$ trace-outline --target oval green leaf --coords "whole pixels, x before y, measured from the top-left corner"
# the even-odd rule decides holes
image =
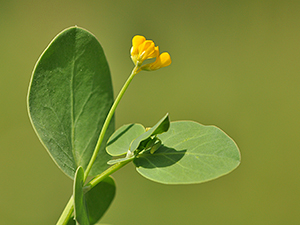
[[[124,125],[115,131],[109,139],[107,143],[106,149],[107,153],[111,155],[112,156],[120,156],[126,154],[132,141],[145,132],[145,129],[143,125],[139,124],[126,124],[128,125]]]
[[[75,174],[73,189],[74,207],[74,216],[76,221],[81,225],[90,225],[87,211],[86,204],[83,191],[83,187],[84,171],[82,167],[78,167]]]
[[[81,166],[85,169],[91,157],[101,129],[107,114],[113,102],[113,93],[110,72],[102,47],[94,36],[89,32],[83,29],[76,27],[71,27],[58,34],[45,50],[39,59],[36,65],[31,79],[28,96],[28,109],[31,121],[36,132],[39,138],[55,162],[69,177],[73,178],[77,167]],[[105,152],[105,145],[102,145],[94,165],[89,175],[95,175],[100,173],[107,168],[106,162],[112,158]],[[107,131],[104,144],[114,130],[114,121],[113,119]]]
[[[214,126],[205,126],[195,122],[189,121],[179,121],[171,123],[169,131],[158,136],[162,143],[159,149],[153,154],[147,151],[137,157],[134,161],[137,171],[143,176],[153,181],[166,184],[185,184],[200,183],[215,179],[228,173],[235,169],[240,164],[240,153],[238,148],[234,141],[220,129]]]

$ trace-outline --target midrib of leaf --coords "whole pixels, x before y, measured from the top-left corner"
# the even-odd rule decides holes
[[[75,106],[75,101],[74,88],[75,70],[75,60],[76,62],[75,55],[75,49],[74,51],[71,66],[71,73],[70,90],[70,96],[71,106],[71,144],[73,157],[75,162],[76,166],[78,166],[77,159],[75,152]],[[76,42],[75,40],[74,49],[76,46]]]

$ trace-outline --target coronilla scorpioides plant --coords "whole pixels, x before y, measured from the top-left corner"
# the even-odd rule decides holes
[[[116,187],[114,181],[110,175],[132,161],[138,173],[150,180],[164,184],[192,184],[205,182],[229,173],[240,164],[240,153],[234,141],[221,130],[214,126],[205,126],[193,121],[178,121],[170,122],[168,113],[149,129],[138,123],[126,124],[115,130],[114,119],[114,113],[121,99],[133,78],[142,71],[152,71],[171,65],[171,58],[168,52],[160,53],[158,46],[151,40],[139,35],[133,37],[130,54],[134,67],[129,77],[114,100],[110,71],[102,48],[95,36],[86,30],[76,26],[66,29],[57,35],[42,54],[36,64],[31,78],[28,95],[28,112],[34,129],[38,137],[58,167],[69,177],[73,180],[73,193],[70,199],[58,220],[56,225],[90,225],[98,223],[114,198]],[[150,64],[148,59],[153,59]]]

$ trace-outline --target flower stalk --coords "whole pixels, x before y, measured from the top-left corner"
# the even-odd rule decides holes
[[[139,72],[138,70],[138,66],[136,65],[133,70],[129,77],[120,91],[113,104],[108,114],[104,123],[97,142],[96,146],[90,161],[85,171],[84,176],[84,183],[95,161],[99,151],[104,137],[107,129],[111,120],[118,105],[120,101],[128,87],[135,75]]]

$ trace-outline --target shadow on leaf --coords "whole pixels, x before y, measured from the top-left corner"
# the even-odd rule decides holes
[[[159,149],[153,154],[150,153],[150,151],[147,151],[138,156],[134,161],[134,165],[135,163],[136,167],[150,168],[167,167],[172,165],[178,162],[182,159],[185,154],[187,150],[177,150],[173,148],[168,147],[164,145],[161,145]]]

